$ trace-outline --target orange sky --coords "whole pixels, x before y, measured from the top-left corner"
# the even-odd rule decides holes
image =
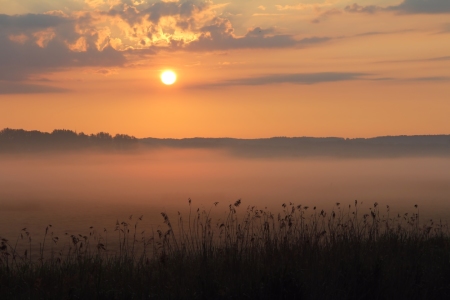
[[[0,0],[0,129],[5,127],[50,131],[61,128],[92,133],[101,131],[130,134],[139,137],[233,137],[252,138],[276,136],[323,136],[364,137],[407,134],[450,134],[450,2],[446,0],[276,1],[213,1],[77,0],[20,1]],[[160,72],[169,68],[177,72],[179,80],[172,86],[164,86],[159,79]]]

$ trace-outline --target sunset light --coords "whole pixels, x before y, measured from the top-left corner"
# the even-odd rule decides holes
[[[161,81],[166,85],[171,85],[175,83],[177,78],[176,73],[170,70],[165,70],[161,75]]]
[[[336,299],[450,299],[450,36],[450,0],[40,0],[0,0],[0,263],[0,294],[3,299]]]

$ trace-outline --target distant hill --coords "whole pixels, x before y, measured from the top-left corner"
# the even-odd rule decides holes
[[[59,151],[76,151],[86,149],[90,149],[106,151],[129,151],[166,148],[187,149],[219,149],[224,150],[233,155],[244,157],[335,157],[350,158],[393,157],[430,156],[450,157],[450,135],[390,136],[371,138],[361,138],[349,139],[334,137],[315,138],[311,137],[278,137],[258,139],[208,138],[165,139],[153,138],[138,139],[132,136],[121,134],[113,136],[104,132],[88,135],[68,130],[55,130],[50,133],[7,128],[0,131],[0,153],[25,153]]]

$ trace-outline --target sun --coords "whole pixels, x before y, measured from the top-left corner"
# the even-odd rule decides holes
[[[177,78],[177,77],[176,73],[171,70],[167,70],[163,72],[160,77],[162,82],[166,85],[170,85],[174,84]]]

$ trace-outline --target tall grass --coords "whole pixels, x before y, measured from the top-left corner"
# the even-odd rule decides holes
[[[257,299],[445,299],[450,291],[450,237],[447,225],[421,220],[417,204],[412,214],[392,214],[388,205],[382,212],[377,202],[363,212],[358,201],[344,207],[337,203],[329,213],[313,207],[284,203],[279,214],[252,206],[240,212],[241,200],[229,205],[227,214],[220,218],[213,217],[212,213],[217,201],[210,210],[193,209],[189,198],[189,214],[184,218],[179,212],[175,223],[163,212],[163,225],[156,229],[140,228],[141,217],[116,223],[115,231],[110,233],[105,229],[100,232],[91,227],[89,235],[66,235],[62,239],[53,235],[51,224],[46,229],[37,254],[30,253],[33,249],[31,237],[25,227],[16,241],[1,240],[0,255],[0,294],[3,299]]]

